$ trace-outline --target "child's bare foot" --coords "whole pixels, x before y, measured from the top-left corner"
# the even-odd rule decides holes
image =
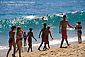
[[[40,51],[40,48],[37,49]]]
[[[69,47],[71,44],[68,44]]]

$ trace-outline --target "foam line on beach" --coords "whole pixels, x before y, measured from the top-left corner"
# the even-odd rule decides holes
[[[61,43],[61,39],[56,39],[56,40],[49,41],[49,43],[50,45],[56,45]],[[77,42],[78,41],[78,38],[77,37],[72,37],[68,39],[68,41],[70,44],[71,42]],[[0,46],[0,50],[4,50],[10,48],[8,46]],[[40,43],[37,43],[37,44],[33,44],[33,47],[36,47],[40,45]],[[82,41],[85,41],[85,36],[82,36]],[[26,46],[25,47],[29,47],[28,45]],[[64,41],[64,43],[67,43]],[[23,47],[24,47],[24,46]]]

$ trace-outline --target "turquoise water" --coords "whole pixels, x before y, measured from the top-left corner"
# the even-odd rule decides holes
[[[76,23],[77,21],[81,21],[83,29],[82,27],[83,34],[82,35],[82,36],[85,40],[85,32],[84,34],[85,30],[84,32],[85,28],[85,22],[84,24],[85,20],[85,0],[70,0],[72,1],[66,0],[42,0],[44,1],[40,0],[23,0],[25,1],[17,0],[11,0],[13,1],[7,0],[0,0],[0,46],[8,46],[8,42],[9,36],[8,38],[8,33],[12,25],[21,26],[23,31],[26,31],[26,34],[29,30],[29,27],[32,27],[33,29],[34,35],[36,39],[38,39],[38,41],[36,42],[33,40],[34,43],[40,43],[41,39],[39,39],[38,38],[39,33],[42,27],[43,27],[42,23],[46,22],[47,24],[47,25],[51,26],[51,29],[50,29],[52,33],[54,40],[60,40],[61,38],[61,34],[59,34],[59,29],[58,31],[59,23],[59,22],[62,18],[62,16],[58,16],[57,14],[63,13],[67,15],[67,19],[68,21],[71,25]],[[75,30],[72,30],[72,29],[68,27],[68,39],[75,38],[77,39],[77,34],[75,34]],[[44,16],[48,19],[47,21],[39,20],[40,16],[41,17]],[[72,39],[71,41],[73,41]]]

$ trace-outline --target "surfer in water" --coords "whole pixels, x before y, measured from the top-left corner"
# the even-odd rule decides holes
[[[66,19],[66,15],[63,15],[63,19],[60,21],[59,28],[59,33],[62,33],[62,39],[61,43],[60,48],[62,48],[62,43],[63,45],[64,39],[65,39],[68,46],[71,44],[68,44],[67,36],[67,32],[66,28],[67,30],[67,25],[72,28],[74,29],[75,28],[70,25],[69,24],[67,20]]]
[[[41,19],[39,20],[44,20],[44,16],[39,18]]]

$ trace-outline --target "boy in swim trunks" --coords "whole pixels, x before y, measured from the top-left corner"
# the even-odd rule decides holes
[[[24,41],[24,46],[26,46],[26,42],[27,36],[25,31],[23,35]]]
[[[11,51],[13,45],[14,51],[13,57],[15,57],[15,52],[16,48],[15,37],[14,39],[16,27],[14,24],[11,28],[11,30],[9,32],[9,49],[7,53],[7,56],[5,57],[8,57],[9,52]]]
[[[67,20],[66,19],[66,15],[63,15],[63,18],[60,22],[59,29],[59,33],[62,33],[62,39],[61,43],[60,48],[62,48],[62,46],[64,39],[65,39],[68,46],[69,46],[67,38],[67,32],[66,28],[67,30],[67,25],[72,28],[74,29],[75,28],[70,25],[69,24]]]
[[[78,41],[79,44],[82,43],[81,35],[82,33],[81,28],[82,30],[82,26],[80,21],[76,22],[79,24],[76,26],[77,29]]]
[[[47,34],[46,29],[46,25],[48,24],[45,23],[43,24],[44,26],[41,30],[39,34],[39,38],[38,36],[39,39],[42,32],[42,41],[38,49],[39,51],[40,49],[40,48],[42,45],[44,41],[44,48],[46,48],[46,40],[47,42],[46,36]]]
[[[28,39],[28,44],[29,42],[28,46],[29,45],[28,51],[26,52],[29,52],[30,47],[31,49],[31,53],[32,51],[32,36],[35,40],[36,41],[37,41],[34,37],[31,26],[29,29],[30,30],[27,35]]]

